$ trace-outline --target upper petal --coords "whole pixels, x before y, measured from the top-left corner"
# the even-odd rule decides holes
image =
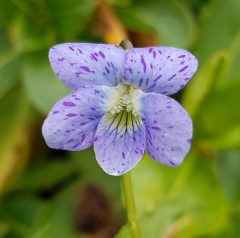
[[[185,110],[174,100],[166,96],[160,94],[150,93],[142,93],[139,89],[138,94],[138,99],[144,107],[139,108],[139,113],[145,125],[146,131],[146,150],[151,158],[163,164],[170,166],[176,166],[182,163],[183,159],[190,149],[190,145],[192,136],[192,122],[189,116]]]
[[[123,49],[119,47],[112,45],[99,44],[81,43],[65,43],[54,46],[50,49],[49,54],[49,58],[52,69],[62,82],[69,88],[73,90],[76,90],[82,86],[91,85],[97,85],[116,86],[122,77],[122,73],[124,64],[124,60],[125,54]]]
[[[123,82],[129,84],[133,84],[140,88],[145,92],[153,92],[168,95],[174,94],[185,86],[191,78],[195,72],[197,68],[198,64],[196,58],[190,53],[185,50],[171,47],[152,47],[150,48],[133,48],[127,53],[123,78]]]
[[[111,99],[117,96],[118,93],[116,88],[111,88],[104,86],[87,86],[80,88],[76,91],[58,101],[50,111],[42,127],[43,136],[48,146],[52,148],[74,151],[77,150],[81,150],[87,148],[93,144],[93,139],[96,128],[101,118],[111,107]]]
[[[134,117],[131,112],[123,111],[116,115],[112,115],[111,113],[107,113],[101,120],[97,128],[94,141],[94,148],[97,160],[99,164],[105,172],[111,175],[121,175],[127,172],[133,168],[137,163],[141,159],[144,152],[145,144],[145,129],[142,123],[142,121]]]

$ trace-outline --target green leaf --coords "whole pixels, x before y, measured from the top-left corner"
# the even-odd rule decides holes
[[[0,139],[0,193],[6,188],[9,183],[13,178],[25,164],[28,157],[27,134],[24,130],[26,119],[28,112],[28,102],[25,95],[21,87],[13,90],[0,100]]]
[[[0,100],[16,85],[19,78],[19,70],[21,66],[21,59],[22,58],[18,57],[10,60],[10,61],[3,65],[0,65]]]
[[[227,49],[231,44],[233,39],[237,35],[239,31],[240,13],[240,0],[231,0],[227,1],[223,0],[215,0],[207,7],[203,8],[202,17],[202,23],[201,28],[197,42],[197,45],[195,53],[198,59],[201,63],[208,59],[213,54],[217,51],[223,49]]]
[[[141,215],[139,219],[139,225],[142,237],[149,237],[153,238],[162,237],[166,237],[168,228],[170,225],[177,217],[180,213],[180,209],[177,207],[172,205],[168,205],[164,204],[163,206],[160,206],[151,211],[146,212]],[[130,238],[131,236],[129,230],[129,228],[126,224],[115,237],[118,238]]]
[[[185,109],[189,112],[191,116],[194,116],[198,111],[201,104],[205,99],[205,98],[211,91],[215,90],[216,86],[219,82],[223,76],[223,71],[224,67],[223,67],[227,60],[228,55],[224,52],[220,51],[213,55],[209,61],[208,61],[199,69],[198,70],[195,75],[191,80],[191,81],[184,91],[183,97],[183,101],[182,102]]]
[[[190,44],[192,40],[193,34],[193,20],[189,11],[179,4],[178,2],[170,0],[171,1],[154,1],[149,4],[149,1],[139,1],[135,2],[129,7],[123,8],[118,11],[119,16],[122,21],[126,26],[128,28],[132,30],[141,31],[145,30],[155,32],[158,38],[161,45],[169,45],[179,47],[187,48]]]
[[[215,160],[216,171],[221,184],[221,186],[224,192],[226,197],[231,201],[235,203],[239,201],[240,199],[240,189],[239,191],[240,175],[239,171],[240,163],[240,150],[226,150],[224,151],[218,151],[216,155]]]
[[[23,78],[27,93],[31,101],[36,107],[40,111],[47,114],[51,108],[59,99],[68,94],[71,91],[65,87],[61,82],[54,74],[50,66],[47,55],[47,52],[37,52],[39,53],[34,53],[27,55],[23,64]]]
[[[96,2],[93,0],[67,0],[69,1],[61,0],[47,0],[46,4],[49,14],[49,20],[51,24],[56,31],[58,38],[62,41],[74,41],[78,35],[86,26],[87,22],[91,19],[93,12],[96,6]]]

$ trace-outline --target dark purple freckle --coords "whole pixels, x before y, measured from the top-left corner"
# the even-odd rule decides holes
[[[72,51],[73,51],[75,50],[71,47],[68,48]]]
[[[63,105],[69,107],[77,106],[73,103],[71,102],[70,102],[63,102]]]
[[[73,139],[70,139],[70,140],[66,142],[69,143],[73,141]]]
[[[183,80],[187,81],[191,78],[186,78]]]
[[[71,130],[66,130],[66,133],[69,133],[70,131]]]
[[[192,139],[188,139],[187,142],[190,143],[192,142]]]
[[[100,137],[95,137],[94,140],[95,143],[99,138]]]
[[[162,54],[161,50],[158,50],[159,53]]]
[[[170,129],[174,128],[175,127],[171,125],[167,127],[169,128]]]
[[[169,60],[172,61],[173,61],[173,59]]]
[[[158,131],[162,130],[158,127],[150,127],[153,129]]]
[[[98,60],[96,56],[92,53],[91,54],[91,58],[97,62],[98,62]]]
[[[91,70],[86,66],[80,66],[80,68],[87,72],[91,72]]]
[[[86,116],[84,114],[80,114],[81,118],[82,117]]]
[[[138,151],[136,150],[133,151],[137,154],[138,154]]]
[[[76,98],[73,100],[77,100],[80,101],[80,98]]]
[[[80,144],[80,142],[76,144],[72,147],[75,148]]]
[[[171,151],[175,151],[175,149],[173,148],[171,148]]]
[[[156,53],[157,52],[153,51],[153,56],[154,60],[156,57]]]
[[[170,160],[170,164],[174,166],[175,166],[175,163],[171,161]]]
[[[171,58],[169,57],[171,56],[167,56],[167,59]]]
[[[157,123],[156,119],[154,122],[153,120],[153,123]]]
[[[125,159],[125,153],[123,151],[122,154],[123,159]]]
[[[95,95],[96,94],[100,93],[100,91],[96,90],[94,90]]]
[[[96,111],[96,108],[91,107],[91,110]]]
[[[131,62],[133,62],[132,58],[130,61]]]
[[[185,58],[186,55],[181,55],[177,58]]]
[[[101,51],[99,51],[99,55],[104,59],[105,59],[105,54]]]
[[[161,78],[162,76],[163,75],[158,75],[154,80],[153,82],[155,82]]]
[[[142,85],[143,79],[142,77],[139,81],[139,85],[138,83],[139,87]]]
[[[127,68],[126,71],[129,71],[130,74],[134,73],[132,72],[132,68]]]
[[[127,164],[123,163],[120,165],[124,166]]]
[[[165,107],[169,109],[173,107],[170,106]]]
[[[150,68],[153,69],[153,66],[150,62]]]
[[[55,114],[59,113],[59,111],[54,111],[53,114]]]
[[[182,65],[186,62],[184,61],[183,61],[179,64]]]
[[[108,67],[110,67],[111,66],[109,62],[107,62]]]
[[[96,53],[93,54],[97,57],[100,56]]]
[[[155,88],[156,84],[156,83],[152,84],[148,89],[149,91]]]
[[[153,48],[149,48],[148,52],[149,51],[150,54],[153,50]]]
[[[78,115],[74,113],[73,113],[69,113],[65,115],[68,117],[74,117]]]
[[[64,59],[64,57],[60,58],[58,58],[58,61],[63,61]]]
[[[88,117],[88,119],[92,121],[96,119],[94,118]]]
[[[84,125],[88,123],[80,123],[80,125]]]
[[[79,48],[78,50],[81,55],[82,53],[82,52]]]
[[[147,66],[145,61],[143,57],[143,55],[141,55],[141,62],[143,66],[143,70],[145,74],[146,72]]]
[[[181,69],[178,71],[181,72],[185,71],[188,67],[188,65],[185,66]]]
[[[149,80],[149,78],[147,78],[146,82],[146,86],[148,86]]]
[[[70,63],[71,66],[75,65],[73,64],[75,63]]]
[[[109,69],[105,66],[105,69],[108,74],[110,73]]]
[[[176,74],[172,75],[168,80],[169,81],[171,81],[175,76],[176,78]]]

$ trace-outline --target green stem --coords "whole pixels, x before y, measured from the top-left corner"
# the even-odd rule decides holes
[[[122,181],[124,194],[125,200],[125,205],[128,219],[128,223],[132,238],[139,238],[141,237],[140,232],[137,221],[136,207],[135,206],[133,191],[132,186],[131,176],[130,172],[123,174],[122,177]]]

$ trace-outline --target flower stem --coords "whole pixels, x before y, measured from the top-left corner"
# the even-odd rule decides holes
[[[128,223],[132,238],[139,238],[141,237],[140,232],[137,221],[136,207],[135,206],[133,191],[132,186],[131,176],[130,172],[123,174],[122,177],[122,181],[124,194],[125,200],[125,205],[128,219]]]

